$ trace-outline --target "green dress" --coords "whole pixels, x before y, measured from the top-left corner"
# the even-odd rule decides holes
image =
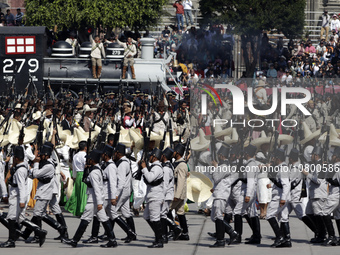
[[[87,192],[87,186],[82,181],[84,172],[77,172],[76,179],[71,197],[70,198],[67,202],[65,206],[65,209],[74,215],[80,217],[84,211],[86,205],[87,199],[86,190]]]

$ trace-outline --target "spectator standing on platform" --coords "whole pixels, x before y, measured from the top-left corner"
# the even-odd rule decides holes
[[[322,23],[321,28],[320,39],[324,38],[323,37],[324,31],[326,34],[325,40],[326,39],[327,41],[328,37],[329,31],[330,15],[328,15],[328,11],[326,10],[325,10],[322,16]]]
[[[192,9],[192,1],[190,0],[185,0],[183,5],[184,9],[184,11],[186,22],[187,28],[189,25],[189,19],[190,21],[190,25],[193,26]]]
[[[6,22],[8,27],[9,26],[14,26],[14,16],[10,11],[8,8],[7,13],[5,16]]]
[[[180,28],[183,28],[183,22],[184,6],[182,4],[182,0],[178,0],[180,1],[176,1],[173,5],[173,7],[177,8],[176,9],[176,15],[178,26],[178,31],[182,29]]]
[[[20,8],[18,8],[17,11],[17,13],[15,17],[15,22],[16,26],[22,26],[23,24],[23,19],[24,15]]]
[[[124,55],[123,70],[122,79],[126,79],[126,73],[129,65],[130,65],[132,77],[132,79],[136,79],[135,75],[134,64],[134,56],[136,55],[137,51],[136,45],[132,43],[132,38],[130,37],[127,38],[127,42],[125,43],[121,42],[118,40],[118,36],[116,36],[116,40],[123,48],[124,46]]]
[[[100,40],[99,36],[95,36],[94,41],[91,34],[90,37],[90,41],[92,46],[91,51],[91,56],[92,66],[93,78],[98,78],[101,76],[102,64],[102,55],[105,59],[105,53],[104,46],[100,41]],[[98,67],[98,74],[97,71],[97,65]]]

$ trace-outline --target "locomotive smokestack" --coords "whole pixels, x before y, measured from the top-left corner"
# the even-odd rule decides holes
[[[143,38],[139,41],[141,41],[142,47],[141,54],[141,58],[147,60],[153,59],[154,51],[154,45],[155,39],[153,38]]]

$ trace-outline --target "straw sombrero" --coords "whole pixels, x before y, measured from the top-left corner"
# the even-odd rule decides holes
[[[263,130],[262,129],[260,137],[253,140],[252,140],[250,144],[255,146],[259,149],[263,144],[268,144],[273,145],[274,143],[274,136],[272,137],[267,137],[267,136]]]
[[[212,194],[210,190],[214,187],[211,181],[208,177],[201,173],[192,171],[190,174],[189,178],[187,180],[187,198],[192,201],[197,202],[203,202],[210,198]]]
[[[120,131],[119,138],[119,143],[121,143],[125,145],[127,147],[131,147],[132,143],[132,141],[130,137],[129,130],[127,129],[123,129],[123,127]]]
[[[143,137],[140,133],[139,129],[131,128],[129,130],[130,139],[134,142],[135,146],[136,149],[139,150],[143,149],[144,141]]]
[[[301,142],[300,140],[300,144],[302,144],[302,145],[306,143],[319,136],[321,132],[321,130],[320,129],[315,131],[315,132],[312,133],[307,124],[305,123],[307,122],[303,122],[302,125],[304,133],[304,138]]]
[[[216,125],[214,128],[214,137],[218,137],[225,136],[233,134],[232,133],[233,128],[231,127],[223,129],[222,129],[221,125]],[[212,139],[211,138],[211,135],[207,135],[204,137],[208,140]]]
[[[228,144],[230,145],[238,142],[239,138],[236,128],[232,128],[232,131],[231,136],[228,136],[228,135],[224,137],[224,143]]]
[[[84,111],[84,113],[89,112],[93,112],[97,110],[97,108],[91,108],[88,104],[84,105],[83,110],[78,111],[81,115]]]
[[[32,114],[32,116],[33,120],[37,120],[41,118],[41,111],[38,111]]]
[[[329,140],[329,144],[332,146],[340,146],[340,142],[339,135],[333,124],[331,124],[330,127]],[[326,132],[320,136],[319,140],[323,145],[326,141],[327,137],[327,132]]]
[[[25,134],[23,143],[26,144],[32,143],[36,138],[38,129],[38,125],[31,125],[29,126],[24,128],[24,132]]]
[[[164,145],[164,149],[171,146],[170,141],[170,134],[168,133],[167,132],[165,141]],[[175,142],[179,141],[179,136],[173,134],[173,142]],[[164,134],[163,132],[162,136],[162,138]]]
[[[17,121],[16,119],[12,119],[10,129],[9,127],[8,136],[9,134],[8,139],[9,143],[13,144],[14,145],[18,145],[18,141],[22,125],[22,124]]]
[[[199,129],[199,135],[195,138],[191,140],[191,149],[194,151],[204,151],[208,149],[210,144],[210,141],[205,138],[205,134],[203,130],[201,129]]]
[[[290,135],[284,134],[280,134],[278,138],[278,139],[280,143],[280,145],[287,145],[292,143],[294,139],[294,137]]]

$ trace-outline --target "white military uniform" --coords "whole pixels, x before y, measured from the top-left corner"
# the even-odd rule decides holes
[[[99,205],[103,205],[105,197],[104,192],[103,174],[99,164],[95,164],[97,165],[91,167],[89,176],[87,178],[87,182],[91,184],[88,185],[86,195],[87,193],[87,203],[84,212],[81,217],[81,220],[84,220],[88,222],[92,222],[93,216],[97,216],[99,222],[105,222],[109,220],[109,218],[105,212],[104,205],[102,210],[98,211],[97,206]]]
[[[170,161],[167,161],[163,163],[162,164],[164,175],[164,202],[162,206],[161,215],[162,218],[167,218],[167,215],[169,211],[170,205],[174,197],[174,170],[172,165]]]
[[[122,214],[125,218],[128,218],[132,216],[131,211],[130,213],[129,201],[131,193],[131,169],[130,160],[128,160],[124,155],[121,159],[116,162],[117,170],[117,191],[116,195],[118,196],[118,200],[116,206],[112,206],[111,212],[112,216],[112,219],[115,219],[119,217],[118,212],[120,210]]]
[[[43,217],[46,213],[47,206],[49,202],[52,198],[54,189],[54,182],[53,180],[55,172],[55,166],[52,159],[51,158],[46,161],[42,167],[41,168],[38,162],[34,163],[34,168],[32,173],[32,177],[38,179],[39,181],[37,188],[36,194],[34,199],[36,199],[37,200],[34,208],[33,214],[34,216]]]
[[[20,208],[19,204],[21,203],[26,204],[27,200],[27,190],[26,188],[28,176],[28,170],[25,163],[20,163],[15,167],[15,171],[12,177],[11,178],[11,182],[9,185],[9,209],[7,217],[8,220],[15,220],[19,223],[25,219],[24,212],[24,208]]]
[[[157,160],[151,164],[149,169],[144,167],[142,170],[143,176],[147,185],[147,193],[145,199],[145,209],[143,214],[143,218],[150,221],[155,222],[160,221],[161,210],[164,199],[164,183],[163,185],[164,180],[163,171],[161,163]]]
[[[268,206],[266,219],[268,220],[278,215],[278,219],[282,222],[289,222],[289,216],[287,206],[290,199],[290,190],[289,173],[289,169],[286,163],[282,161],[282,163],[276,167],[280,168],[275,178],[270,180],[273,182],[272,187],[272,199]],[[285,200],[286,202],[284,206],[280,207],[280,200]]]

